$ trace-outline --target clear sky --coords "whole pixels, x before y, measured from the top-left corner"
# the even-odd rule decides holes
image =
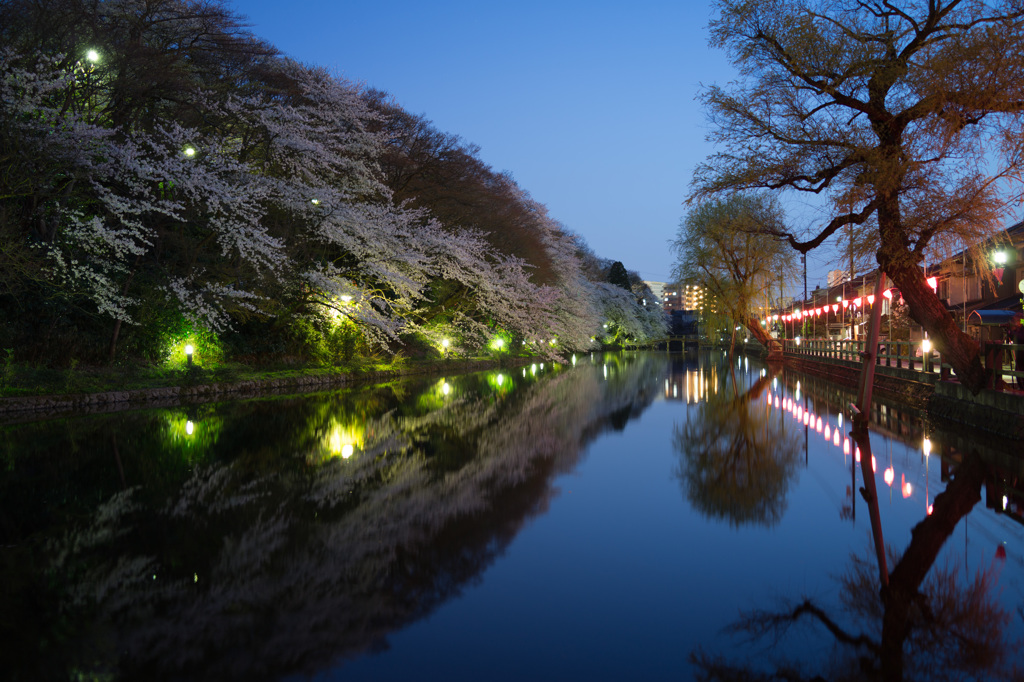
[[[696,97],[702,84],[728,82],[736,74],[723,53],[707,48],[708,3],[704,0],[563,1],[395,0],[383,3],[348,0],[234,0],[234,8],[249,19],[253,32],[300,61],[329,67],[348,79],[389,92],[404,109],[431,119],[437,128],[481,146],[481,159],[498,171],[508,171],[565,226],[583,236],[599,256],[620,261],[649,280],[669,280],[674,257],[668,246],[685,211],[683,203],[693,168],[712,151],[705,139],[706,119]],[[824,279],[826,257],[811,254],[809,287]]]

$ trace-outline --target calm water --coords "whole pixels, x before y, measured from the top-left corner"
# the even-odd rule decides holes
[[[1012,445],[923,423],[898,405],[877,404],[870,436],[853,440],[839,413],[851,397],[824,382],[750,361],[644,354],[578,357],[574,367],[546,365],[311,395],[0,426],[4,469],[0,482],[0,679],[570,680],[687,679],[731,667],[766,672],[786,664],[829,679],[880,679],[879,669],[902,670],[905,679],[1007,679],[1024,632],[1024,460]]]

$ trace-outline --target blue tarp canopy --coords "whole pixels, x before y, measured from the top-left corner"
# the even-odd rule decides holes
[[[1009,323],[1018,313],[1013,310],[976,310],[971,312],[968,318],[968,324],[987,326],[1003,325]]]

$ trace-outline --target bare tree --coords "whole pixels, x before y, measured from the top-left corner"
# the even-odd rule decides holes
[[[805,238],[786,230],[771,231],[805,254],[845,227],[877,221],[877,262],[901,290],[915,319],[926,329],[965,385],[978,392],[986,383],[978,345],[963,333],[922,277],[921,266],[926,258],[944,255],[961,243],[980,243],[997,230],[1009,207],[1021,198],[1024,143],[1018,131],[1024,104],[1024,4],[1017,0],[936,0],[925,3],[881,0],[717,0],[718,15],[710,24],[712,45],[727,50],[743,77],[736,85],[707,88],[702,97],[714,124],[710,138],[722,148],[696,171],[690,202],[741,189],[822,197],[833,203],[826,223]]]

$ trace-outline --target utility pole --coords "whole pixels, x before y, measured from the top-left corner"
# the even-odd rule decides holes
[[[803,298],[805,302],[808,296],[807,285],[807,260],[806,253],[801,255],[803,268],[803,281],[804,287]]]

